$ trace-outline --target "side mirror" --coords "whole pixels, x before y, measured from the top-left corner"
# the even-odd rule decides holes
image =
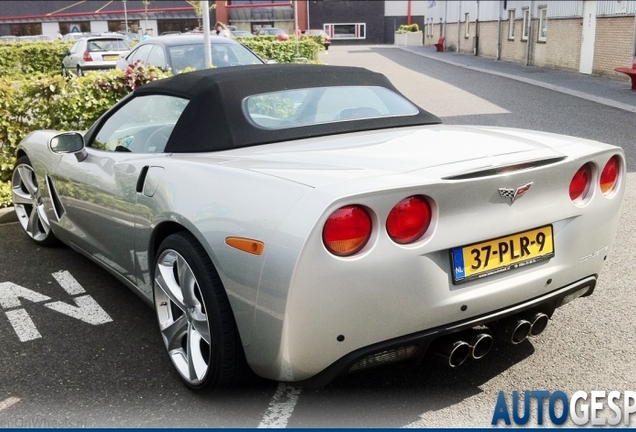
[[[73,153],[76,155],[78,161],[82,161],[86,158],[87,154],[85,147],[84,139],[83,135],[77,132],[67,132],[56,135],[49,140],[49,148],[52,152],[60,154]]]

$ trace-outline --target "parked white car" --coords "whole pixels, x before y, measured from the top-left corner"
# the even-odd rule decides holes
[[[105,70],[114,69],[119,59],[129,53],[130,47],[123,36],[113,34],[108,36],[102,35],[82,37],[74,44],[70,50],[66,52],[62,62],[62,72],[65,77],[70,73],[74,73],[79,76],[90,70]]]

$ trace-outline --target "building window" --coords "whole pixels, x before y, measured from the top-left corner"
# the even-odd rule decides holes
[[[73,32],[90,32],[90,22],[79,22],[75,23],[65,22],[59,22],[59,29],[62,35]]]
[[[428,21],[427,32],[427,36],[433,37],[433,18],[431,18],[426,21]]]
[[[441,17],[440,16],[439,31],[439,37],[442,37],[443,35],[443,22]]]
[[[333,39],[366,39],[366,23],[344,24],[333,24],[324,24],[324,29],[327,34]]]
[[[109,32],[113,32],[126,31],[134,33],[138,33],[140,31],[140,27],[139,20],[128,20],[127,25],[128,23],[128,30],[126,30],[126,21],[108,21],[108,28]],[[89,29],[85,31],[90,31],[90,29]]]
[[[539,28],[538,41],[542,41],[544,42],[546,41],[547,31],[547,7],[544,6],[539,8]]]
[[[465,38],[469,38],[470,34],[470,26],[469,13],[465,13]]]
[[[523,14],[522,35],[522,40],[526,41],[528,39],[530,22],[529,21],[529,10],[530,9],[527,8],[523,9]]]
[[[509,30],[508,39],[513,40],[514,40],[515,22],[515,10],[510,10],[508,11],[509,15],[508,19],[509,23]]]

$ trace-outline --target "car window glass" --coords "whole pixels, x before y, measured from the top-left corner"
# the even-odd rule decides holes
[[[166,69],[167,65],[166,64],[165,54],[163,48],[163,47],[155,45],[152,49],[147,59],[146,64],[158,67],[162,69]]]
[[[171,96],[159,95],[147,95],[132,99],[106,120],[97,133],[94,139],[88,146],[105,151],[118,151],[138,153],[160,153],[164,150],[173,128],[189,101],[185,99]]]
[[[215,67],[221,67],[241,65],[262,64],[262,61],[255,55],[243,46],[239,44],[228,44],[216,43],[212,45],[212,62]],[[205,62],[203,44],[197,44],[195,45],[188,45],[170,46],[169,48],[172,70],[178,73],[187,69],[192,68],[196,70],[201,70],[205,68]]]
[[[128,45],[121,39],[97,39],[91,40],[88,44],[88,50],[92,52],[107,51],[123,51],[129,49]]]
[[[146,64],[148,56],[153,46],[154,45],[148,44],[146,45],[140,46],[137,50],[133,52],[131,56],[128,59],[131,64],[137,63],[135,62],[140,61],[145,64]]]
[[[387,117],[409,116],[418,114],[418,108],[400,95],[384,87],[366,86],[341,86],[294,90],[289,90],[251,96],[244,101],[244,111],[249,120],[258,127],[269,129],[280,129],[324,123],[358,120]]]

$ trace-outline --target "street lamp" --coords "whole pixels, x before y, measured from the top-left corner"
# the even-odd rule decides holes
[[[128,25],[127,14],[127,10],[126,6],[127,0],[122,0],[124,6],[125,20],[125,31],[128,32]]]

